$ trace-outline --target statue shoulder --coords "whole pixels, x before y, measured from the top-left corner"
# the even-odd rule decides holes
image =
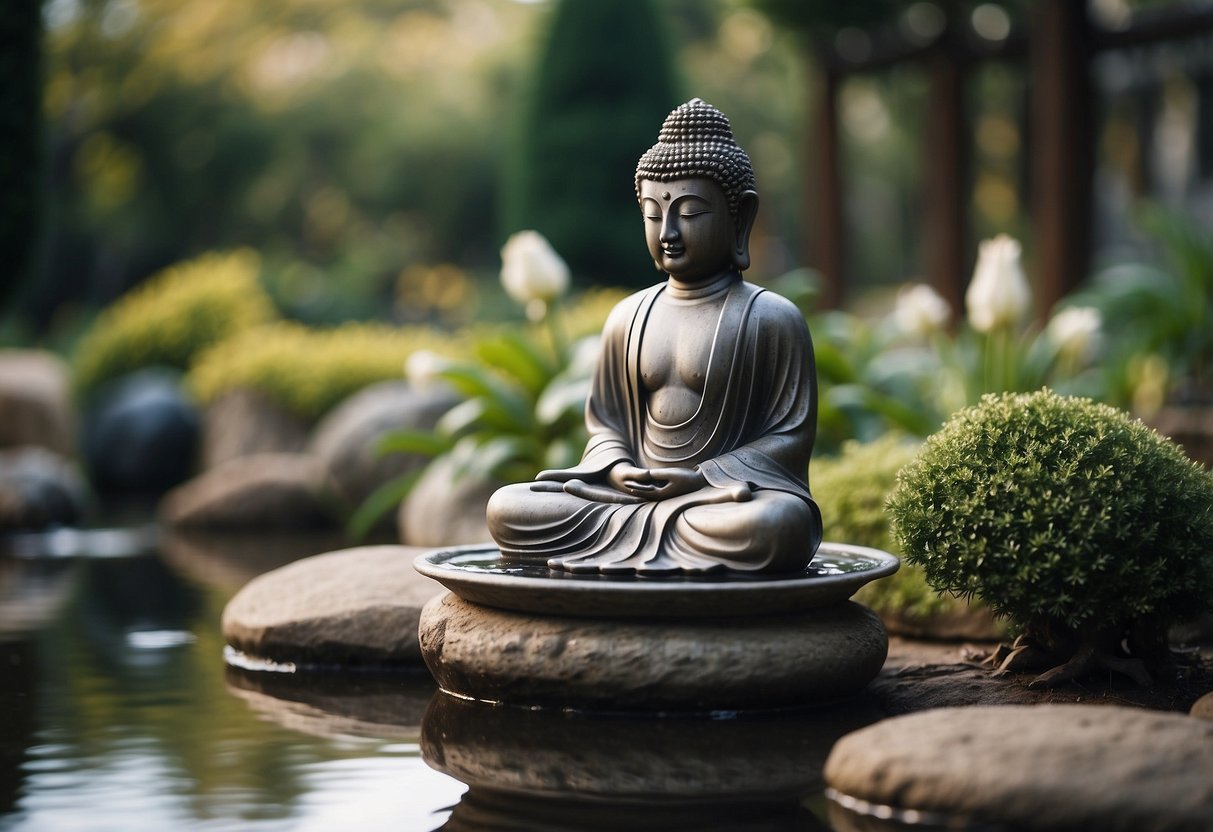
[[[608,316],[603,328],[603,334],[607,335],[613,332],[626,332],[640,309],[650,298],[660,290],[661,286],[653,286],[636,292],[626,297],[614,306]]]
[[[761,317],[765,321],[773,322],[777,325],[794,329],[807,331],[807,324],[803,314],[797,306],[786,298],[772,291],[755,287],[758,295],[754,298],[754,309]]]

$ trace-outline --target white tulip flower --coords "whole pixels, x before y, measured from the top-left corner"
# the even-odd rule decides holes
[[[1021,244],[1006,234],[1001,234],[980,244],[978,260],[965,299],[969,319],[973,328],[981,332],[987,332],[1017,323],[1028,313],[1031,305],[1031,292],[1020,261]]]
[[[1102,324],[1101,315],[1097,309],[1090,307],[1070,307],[1059,312],[1051,319],[1046,328],[1046,336],[1059,352],[1077,361],[1086,360],[1095,352],[1099,340]]]
[[[438,378],[441,371],[446,368],[449,361],[431,350],[421,349],[410,353],[404,364],[404,375],[409,382],[418,387],[424,387],[433,384]]]
[[[948,322],[951,312],[949,305],[945,299],[929,285],[921,283],[903,287],[899,290],[893,312],[893,320],[900,330],[915,337],[924,338],[942,329]]]
[[[506,242],[501,251],[502,262],[501,281],[505,290],[510,297],[527,308],[528,315],[534,318],[537,310],[541,318],[548,303],[567,291],[570,279],[569,267],[539,232],[531,230],[514,233]]]

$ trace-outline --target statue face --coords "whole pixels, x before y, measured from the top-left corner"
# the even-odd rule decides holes
[[[711,279],[733,264],[737,238],[736,225],[728,209],[728,203],[722,190],[711,178],[697,177],[663,182],[642,179],[640,183],[640,206],[644,218],[646,242],[651,256],[659,269],[684,282],[697,282]]]

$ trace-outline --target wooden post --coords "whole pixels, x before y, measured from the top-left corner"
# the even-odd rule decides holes
[[[808,133],[810,137],[806,169],[808,173],[806,201],[807,210],[806,261],[822,275],[823,282],[820,306],[828,310],[841,307],[845,297],[845,226],[843,212],[838,102],[840,74],[823,59],[815,71],[816,89],[811,108],[812,115]]]
[[[967,273],[966,230],[968,225],[966,205],[969,152],[964,110],[965,91],[963,66],[956,56],[945,47],[931,55],[928,61],[930,84],[923,150],[923,194],[924,198],[922,263],[926,277],[952,307],[954,320],[963,316]]]
[[[1090,247],[1094,143],[1092,116],[1093,91],[1088,74],[1091,34],[1085,12],[1086,0],[1049,0],[1031,4],[1030,70],[1031,122],[1030,163],[1031,167],[1033,243],[1038,317],[1043,319],[1054,304],[1084,280],[1089,266]]]

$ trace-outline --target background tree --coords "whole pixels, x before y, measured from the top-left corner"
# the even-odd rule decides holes
[[[42,67],[41,46],[41,0],[7,0],[0,9],[0,265],[0,301],[14,291],[25,279],[33,257],[39,225],[39,190],[41,166],[41,96]]]
[[[661,121],[681,100],[673,69],[673,52],[660,15],[652,0],[561,0],[553,9],[550,28],[524,102],[504,188],[504,233],[534,227],[548,238],[579,279],[614,285],[646,285],[654,280],[653,266],[645,250],[632,181],[638,157],[655,142]]]

